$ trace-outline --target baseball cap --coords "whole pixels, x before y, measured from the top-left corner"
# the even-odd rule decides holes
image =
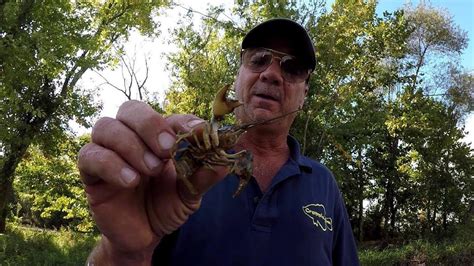
[[[292,20],[284,18],[275,18],[263,22],[252,29],[247,33],[242,42],[241,47],[243,49],[257,47],[263,47],[270,48],[271,42],[276,39],[283,39],[288,41],[290,48],[295,52],[291,53],[305,63],[306,63],[309,69],[314,70],[316,63],[314,46],[306,30],[298,23]]]

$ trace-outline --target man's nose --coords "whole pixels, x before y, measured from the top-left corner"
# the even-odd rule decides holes
[[[273,85],[279,85],[283,83],[283,79],[282,72],[280,65],[280,61],[274,59],[272,63],[260,74],[260,79],[264,82],[268,82],[272,84]]]

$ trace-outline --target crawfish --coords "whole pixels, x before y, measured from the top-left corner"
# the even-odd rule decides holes
[[[176,143],[177,148],[173,158],[177,173],[177,178],[183,181],[188,190],[193,194],[198,194],[197,190],[188,179],[197,169],[203,166],[207,167],[211,169],[215,166],[231,166],[230,173],[236,174],[239,178],[239,184],[237,189],[233,195],[234,198],[242,191],[252,177],[252,155],[249,151],[243,150],[236,153],[228,153],[234,146],[241,135],[248,129],[257,125],[266,123],[298,111],[299,109],[290,113],[261,122],[239,125],[232,125],[219,127],[219,123],[223,120],[224,116],[232,112],[236,108],[242,104],[239,101],[228,99],[226,95],[231,85],[227,85],[218,91],[214,100],[213,104],[211,121],[205,124],[203,132],[199,134],[193,130],[187,133],[179,134]]]

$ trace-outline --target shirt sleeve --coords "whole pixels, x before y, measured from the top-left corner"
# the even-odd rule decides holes
[[[351,226],[349,220],[346,208],[343,201],[341,194],[338,188],[336,186],[334,213],[334,218],[333,225],[334,229],[333,250],[332,255],[333,265],[359,265],[358,253]]]

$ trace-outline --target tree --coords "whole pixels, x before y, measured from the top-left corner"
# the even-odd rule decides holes
[[[156,26],[152,19],[154,9],[166,5],[167,1],[153,1],[141,4],[127,1],[123,2],[109,1],[102,2],[92,1],[53,1],[39,2],[31,0],[22,1],[0,1],[0,8],[0,102],[0,146],[1,150],[0,165],[0,232],[4,232],[5,226],[7,196],[12,194],[13,173],[29,146],[33,143],[41,144],[44,148],[55,147],[54,143],[61,139],[67,127],[67,122],[72,119],[83,125],[89,125],[87,118],[94,114],[97,106],[91,103],[92,94],[77,87],[77,82],[87,70],[100,68],[115,59],[111,47],[128,37],[130,29],[135,28],[146,34],[154,34]]]
[[[422,87],[426,93],[432,96],[439,97],[450,104],[458,106],[458,110],[467,112],[472,111],[472,107],[474,99],[472,87],[472,82],[469,82],[469,76],[472,80],[472,75],[462,70],[457,62],[462,51],[467,48],[468,42],[467,32],[459,28],[453,21],[451,16],[445,10],[437,9],[422,1],[417,7],[409,6],[405,8],[406,18],[413,31],[408,40],[409,51],[408,56],[410,62],[413,66],[412,81],[411,86],[414,87],[418,85]],[[461,95],[465,97],[458,97]]]
[[[281,1],[267,6],[265,1],[239,1],[231,13],[239,17],[238,23],[229,18],[222,19],[222,8],[211,9],[204,15],[202,28],[192,24],[190,19],[179,25],[175,32],[175,40],[180,50],[170,55],[174,86],[167,96],[166,112],[189,112],[208,119],[213,95],[220,85],[231,81],[238,66],[239,43],[245,32],[258,22],[274,17],[287,17],[302,23],[313,38],[316,50],[317,64],[309,84],[310,89],[305,105],[305,111],[299,114],[291,131],[301,142],[304,154],[319,160],[332,170],[343,193],[353,228],[358,239],[389,240],[398,236],[416,237],[426,235],[418,229],[422,226],[431,226],[432,230],[438,232],[465,219],[469,204],[472,200],[472,150],[460,141],[464,134],[461,125],[463,114],[472,108],[472,75],[454,67],[435,76],[426,63],[431,55],[442,52],[445,65],[455,64],[457,56],[463,50],[463,33],[449,20],[443,20],[434,27],[425,27],[424,15],[417,15],[416,21],[411,13],[405,14],[403,10],[376,15],[376,1],[335,0],[329,13],[318,2],[306,5],[290,1]],[[415,47],[416,38],[429,36],[437,27],[450,30],[441,34],[446,41],[434,40],[427,46]],[[427,8],[423,14],[430,14],[426,20],[439,17],[433,9]],[[426,215],[430,223],[421,223],[419,217]]]
[[[149,65],[148,67],[149,56],[144,55],[143,63],[144,65],[144,74],[141,68],[137,65],[141,65],[141,61],[137,61],[136,46],[132,55],[128,55],[123,49],[119,49],[115,48],[116,52],[119,56],[119,66],[121,74],[122,82],[121,86],[115,83],[99,72],[96,71],[97,75],[104,81],[99,87],[106,85],[120,92],[125,96],[127,100],[132,100],[136,99],[142,101],[150,101],[150,94],[146,86],[149,76]]]
[[[310,28],[316,37],[317,65],[306,104],[307,112],[297,120],[293,132],[303,143],[305,153],[311,157],[320,159],[333,171],[343,193],[353,228],[358,239],[362,241],[364,234],[364,201],[375,199],[381,192],[374,189],[374,179],[381,174],[371,156],[377,144],[384,141],[386,109],[386,92],[400,80],[398,74],[401,66],[397,63],[404,55],[406,48],[403,44],[410,32],[403,18],[403,12],[387,13],[381,18],[375,13],[376,3],[372,1],[335,1],[332,7],[332,11],[322,15],[317,22],[316,27]]]
[[[203,118],[210,118],[211,106],[215,94],[223,85],[233,83],[240,62],[240,42],[246,32],[260,21],[275,17],[288,17],[310,26],[317,14],[321,13],[323,1],[316,1],[309,4],[298,5],[298,1],[280,1],[270,4],[265,1],[238,1],[232,9],[232,15],[222,19],[224,10],[219,7],[212,7],[208,9],[208,13],[203,15],[201,27],[197,27],[191,22],[196,12],[189,9],[186,17],[173,32],[175,42],[178,46],[178,52],[169,54],[169,66],[173,79],[172,87],[166,96],[165,110],[169,113],[181,112],[194,114]]]
[[[79,175],[76,165],[76,158],[80,148],[88,142],[90,142],[90,135],[85,135],[78,138],[71,138],[59,143],[58,152],[55,156],[46,154],[36,145],[31,145],[28,149],[23,159],[16,169],[15,177],[14,181],[15,195],[13,203],[13,209],[16,215],[16,219],[20,219],[22,223],[26,223],[37,227],[48,228],[52,228],[67,227],[78,231],[89,232],[94,228],[94,224],[90,215],[85,193]]]

